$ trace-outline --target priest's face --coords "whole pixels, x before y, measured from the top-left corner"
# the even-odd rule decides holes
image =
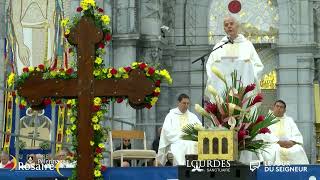
[[[283,117],[284,114],[286,110],[285,105],[280,102],[278,102],[274,104],[273,109],[273,114],[277,117]]]
[[[178,103],[178,107],[181,112],[184,113],[188,110],[190,102],[191,101],[187,98],[181,98],[183,99],[179,102]]]
[[[8,155],[1,155],[1,163],[4,165],[8,163],[9,159]]]
[[[235,39],[238,35],[238,25],[239,27],[238,23],[235,18],[231,17],[226,17],[224,20],[224,30],[228,36],[232,38],[233,39]]]

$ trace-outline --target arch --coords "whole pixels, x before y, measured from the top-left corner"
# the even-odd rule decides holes
[[[204,138],[203,141],[203,154],[209,154],[209,145],[210,147],[209,139],[208,138]]]
[[[222,146],[222,154],[228,154],[228,149],[229,143],[228,145],[228,140],[225,136],[223,139],[222,137],[222,144],[221,142]]]
[[[219,139],[215,137],[215,138],[212,139],[212,154],[218,154],[219,152]]]

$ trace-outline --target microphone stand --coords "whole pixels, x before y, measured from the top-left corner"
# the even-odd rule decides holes
[[[205,54],[193,61],[192,60],[192,64],[193,64],[201,60],[202,72],[202,107],[204,107],[204,94],[205,86],[204,79],[205,67],[204,65],[206,60],[205,57],[209,55],[213,52],[220,48],[221,48],[225,45],[229,43],[233,44],[233,41],[228,38],[228,41],[225,42],[219,46],[215,48],[211,51]],[[202,123],[204,126],[204,118],[202,115]]]

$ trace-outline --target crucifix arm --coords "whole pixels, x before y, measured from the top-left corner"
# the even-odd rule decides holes
[[[22,85],[18,87],[18,94],[21,96],[26,98],[29,104],[30,102],[31,106],[34,106],[41,105],[43,98],[48,97],[69,98],[73,98],[77,96],[77,90],[78,92],[77,84],[77,80],[72,79],[68,80],[60,80],[52,79],[46,80],[34,78],[28,78]]]

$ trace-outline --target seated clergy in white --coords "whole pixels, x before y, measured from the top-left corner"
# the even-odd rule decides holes
[[[281,100],[277,100],[274,104],[273,109],[273,113],[280,121],[268,127],[271,132],[271,135],[274,135],[273,139],[275,139],[274,143],[269,146],[266,150],[267,152],[262,151],[262,154],[264,161],[272,162],[275,164],[291,164],[289,165],[296,164],[309,164],[306,154],[303,148],[303,138],[298,128],[293,119],[285,114],[286,110],[286,103]]]
[[[197,142],[185,140],[182,140],[181,136],[183,135],[182,129],[185,125],[189,124],[193,124],[197,123],[201,125],[201,123],[197,116],[188,110],[190,102],[189,96],[185,94],[181,94],[178,98],[178,107],[170,110],[169,114],[166,117],[162,129],[160,137],[159,147],[157,157],[158,161],[163,165],[165,165],[167,158],[168,150],[173,154],[173,165],[185,165],[185,154],[197,154]]]

